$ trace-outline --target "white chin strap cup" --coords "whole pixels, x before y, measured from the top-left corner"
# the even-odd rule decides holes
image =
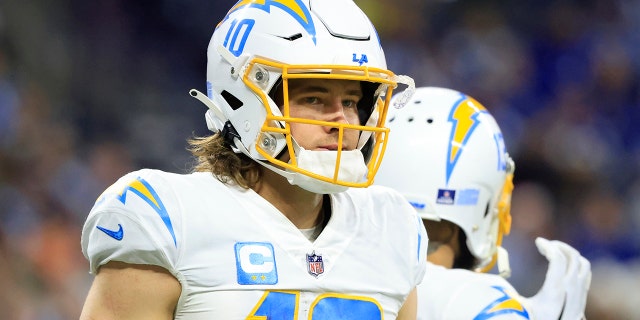
[[[507,250],[500,246],[498,247],[497,248],[497,261],[498,271],[500,276],[506,279],[510,277],[511,276],[511,272],[509,260],[509,256]]]

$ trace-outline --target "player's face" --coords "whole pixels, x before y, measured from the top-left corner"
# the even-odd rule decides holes
[[[290,79],[289,84],[289,110],[291,117],[333,122],[344,124],[359,125],[359,120],[357,103],[363,96],[359,81],[347,80],[305,79]],[[338,150],[339,132],[338,127],[322,126],[298,123],[291,123],[291,133],[300,146],[308,150]],[[356,148],[360,130],[344,129],[342,150],[352,150]]]

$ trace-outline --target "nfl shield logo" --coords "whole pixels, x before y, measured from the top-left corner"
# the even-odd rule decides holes
[[[307,264],[308,273],[316,277],[323,273],[324,271],[324,267],[322,257],[321,255],[316,255],[314,250],[311,254],[306,254]]]

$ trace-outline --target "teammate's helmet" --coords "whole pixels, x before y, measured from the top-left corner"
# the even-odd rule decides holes
[[[376,178],[376,183],[394,188],[404,194],[423,219],[449,221],[459,226],[466,235],[468,249],[479,262],[478,267],[488,266],[502,241],[502,235],[509,233],[511,220],[510,203],[514,165],[506,150],[501,131],[495,120],[485,107],[472,98],[454,90],[431,87],[418,88],[404,108],[389,110],[388,125],[391,131],[385,159]]]
[[[222,131],[235,152],[241,152],[285,177],[295,184],[301,180],[340,186],[365,187],[371,184],[383,154],[388,131],[384,124],[391,95],[398,83],[411,78],[395,75],[387,69],[385,58],[376,30],[367,17],[351,0],[315,0],[267,1],[241,0],[236,3],[216,27],[208,48],[207,83],[207,95],[210,101],[201,98],[209,107],[207,118],[209,128],[215,132]],[[351,124],[318,121],[289,117],[288,94],[288,80],[293,78],[340,79],[361,81],[364,96],[359,106],[360,124]],[[290,124],[295,122],[334,127],[340,130],[351,129],[362,130],[356,156],[342,149],[342,141],[338,142],[338,150],[306,167],[300,165],[301,148],[290,135]],[[353,169],[346,168],[347,159],[356,160],[361,168],[353,178]],[[282,90],[284,105],[281,110],[274,100],[276,90]],[[313,167],[321,162],[325,168],[328,157],[332,168],[325,174]],[[277,159],[284,150],[289,151],[291,159],[288,163]],[[314,186],[305,186],[314,190]]]

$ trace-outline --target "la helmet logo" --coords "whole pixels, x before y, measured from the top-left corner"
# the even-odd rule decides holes
[[[353,53],[352,60],[354,62],[358,62],[360,66],[364,63],[368,63],[368,59],[366,54],[360,54],[360,58],[356,53]]]

